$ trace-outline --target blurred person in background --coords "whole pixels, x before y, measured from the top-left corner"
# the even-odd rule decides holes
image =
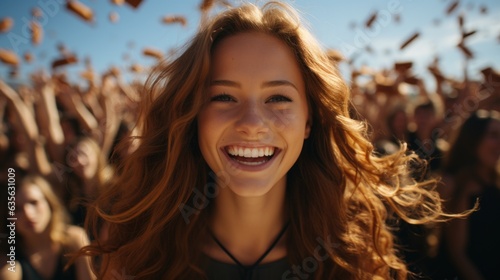
[[[434,133],[439,124],[438,110],[435,104],[431,100],[427,99],[415,105],[413,112],[413,125],[406,141],[407,141],[409,149],[416,152],[421,157],[429,162],[429,175],[438,171],[442,158],[442,152],[438,136]]]
[[[11,280],[38,280],[47,279],[82,280],[95,279],[90,269],[89,260],[84,257],[78,258],[73,264],[66,267],[69,259],[66,254],[73,253],[89,243],[88,238],[83,229],[69,224],[64,206],[60,202],[48,182],[38,175],[29,175],[17,182],[16,195],[16,230],[15,249],[16,263],[15,272],[10,271],[3,252],[1,258],[0,279]],[[6,221],[6,216],[2,216],[2,221]]]
[[[1,166],[11,167],[29,174],[38,174],[48,180],[54,191],[71,213],[73,222],[77,225],[83,225],[85,209],[82,203],[96,197],[98,191],[111,176],[112,171],[107,161],[113,147],[120,118],[120,105],[114,100],[120,98],[120,90],[107,84],[88,93],[101,101],[102,107],[101,114],[94,113],[88,109],[78,89],[70,85],[64,77],[55,75],[50,77],[40,71],[32,76],[33,88],[21,87],[16,91],[7,84],[0,80],[0,115],[2,122],[0,127],[1,153],[5,155],[2,159]],[[0,177],[5,177],[3,168]],[[98,111],[94,103],[94,111]]]
[[[111,178],[113,172],[105,157],[96,141],[90,137],[80,137],[66,149],[67,152],[65,157],[67,165],[72,169],[67,174],[63,183],[64,193],[64,199],[67,203],[67,208],[71,215],[72,221],[75,225],[83,226],[85,218],[86,209],[85,205],[89,203],[97,197],[99,193]]]
[[[500,190],[498,168],[498,161],[500,157],[500,112],[494,111],[478,110],[469,117],[460,128],[454,141],[445,157],[443,168],[443,184],[440,189],[442,198],[446,201],[445,205],[447,210],[456,213],[472,208],[478,199],[480,209],[465,219],[458,219],[452,221],[444,227],[442,242],[443,255],[448,259],[452,266],[452,271],[448,273],[447,277],[475,280],[486,279],[500,279],[500,259],[498,255],[500,251]]]
[[[387,131],[382,139],[377,140],[375,143],[376,150],[383,155],[393,154],[399,150],[402,143],[407,141],[409,132],[408,127],[409,121],[405,106],[401,105],[397,105],[392,108],[387,117],[386,120]]]

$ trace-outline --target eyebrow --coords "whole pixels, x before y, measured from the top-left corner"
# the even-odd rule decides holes
[[[290,86],[294,88],[296,90],[298,90],[296,86],[291,82],[287,80],[273,80],[275,81],[270,81],[263,83],[262,88],[271,87],[286,86]]]
[[[227,86],[232,87],[241,88],[241,84],[237,82],[229,80],[213,80],[210,85],[213,86],[219,86],[217,85],[223,86]]]
[[[282,86],[288,86],[292,87],[297,90],[298,90],[296,86],[291,82],[287,80],[272,80],[274,81],[270,81],[264,82],[261,86],[261,88],[275,87]],[[218,85],[222,86],[226,86],[238,88],[241,88],[241,84],[237,82],[229,80],[215,80],[211,82],[211,86],[218,86]]]

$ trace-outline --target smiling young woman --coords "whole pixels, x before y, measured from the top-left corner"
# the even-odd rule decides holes
[[[99,198],[89,213],[88,225],[98,237],[100,225],[106,223],[109,234],[84,249],[80,253],[95,256],[94,267],[105,280],[122,273],[141,279],[404,279],[408,273],[393,244],[393,237],[386,222],[392,212],[413,224],[436,221],[445,217],[432,181],[417,183],[410,179],[408,167],[417,157],[408,154],[403,144],[400,152],[384,158],[375,157],[364,124],[349,118],[349,90],[338,71],[302,24],[293,9],[286,4],[271,2],[260,8],[250,4],[224,11],[205,24],[177,58],[159,66],[149,79],[140,123],[142,131],[138,148],[126,161],[114,183]]]
[[[221,196],[231,192],[238,196],[264,196],[273,186],[281,189],[283,196],[286,186],[286,174],[297,160],[310,130],[310,119],[304,83],[300,68],[291,49],[284,43],[271,35],[256,32],[250,33],[245,32],[229,37],[218,43],[213,52],[208,101],[203,107],[198,117],[199,145],[203,157],[213,172],[224,172],[230,182],[227,189],[221,189]]]

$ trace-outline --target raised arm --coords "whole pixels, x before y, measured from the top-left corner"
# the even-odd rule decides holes
[[[119,100],[121,97],[116,87],[112,86],[111,82],[108,77],[103,77],[103,85],[101,89],[101,105],[104,109],[104,119],[101,125],[101,130],[103,134],[101,145],[102,152],[108,157],[111,151],[115,137],[116,137],[121,119],[121,112],[118,107],[119,105]]]
[[[64,158],[64,146],[65,142],[63,130],[60,121],[59,113],[56,105],[55,88],[53,82],[49,81],[44,81],[35,85],[35,89],[40,95],[40,100],[36,104],[37,117],[39,120],[39,124],[40,130],[44,132],[43,134],[47,136],[46,142],[47,146],[47,150],[53,161],[63,162]]]
[[[57,88],[58,92],[58,98],[62,104],[66,109],[70,113],[74,115],[79,121],[82,126],[82,128],[90,134],[95,133],[95,130],[98,129],[98,122],[92,113],[86,108],[81,99],[78,92],[67,84],[59,83]]]
[[[23,147],[29,157],[29,164],[30,171],[46,176],[49,175],[52,170],[46,154],[42,139],[39,136],[39,131],[33,114],[15,91],[0,79],[0,93],[7,98],[9,104],[12,106],[14,113],[20,124],[18,128],[27,141],[26,145]]]
[[[23,134],[27,136],[30,140],[34,140],[38,138],[39,132],[34,117],[29,109],[24,103],[18,94],[9,86],[0,79],[0,93],[6,98],[8,102],[12,107],[14,112],[18,118],[21,123],[20,129],[22,130]]]

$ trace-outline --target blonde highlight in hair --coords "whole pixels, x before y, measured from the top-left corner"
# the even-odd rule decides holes
[[[68,241],[67,239],[66,230],[67,225],[69,222],[69,218],[65,208],[64,207],[48,182],[42,177],[38,175],[29,175],[24,177],[18,187],[18,191],[22,188],[32,185],[36,186],[40,190],[47,202],[51,211],[51,218],[48,226],[49,228],[50,238],[53,243],[66,245]]]
[[[94,230],[95,236],[103,221],[109,225],[109,239],[97,241],[81,250],[83,255],[102,256],[114,266],[126,268],[128,274],[140,279],[199,279],[204,277],[201,265],[201,247],[207,227],[208,208],[195,213],[187,223],[179,209],[185,204],[193,208],[193,187],[202,192],[209,179],[209,169],[199,150],[196,119],[204,102],[210,76],[211,54],[218,42],[230,36],[244,32],[259,32],[271,35],[286,43],[294,53],[303,73],[312,119],[311,132],[296,163],[288,173],[287,200],[291,220],[288,243],[288,257],[291,264],[299,264],[305,258],[313,254],[319,238],[332,241],[335,246],[327,251],[328,259],[319,263],[313,279],[405,279],[408,272],[404,263],[397,255],[392,234],[385,221],[394,213],[411,223],[423,223],[443,218],[437,193],[433,191],[435,181],[416,183],[409,174],[410,165],[418,160],[415,155],[408,155],[405,144],[398,153],[382,158],[376,156],[366,134],[366,125],[350,118],[349,89],[336,67],[332,65],[324,51],[300,22],[298,14],[285,3],[270,2],[260,8],[250,4],[228,10],[205,23],[180,55],[171,62],[161,64],[147,81],[140,121],[142,133],[139,137],[139,147],[126,161],[110,188],[104,191],[88,214],[87,226]],[[107,262],[102,262],[101,272],[106,272]]]

